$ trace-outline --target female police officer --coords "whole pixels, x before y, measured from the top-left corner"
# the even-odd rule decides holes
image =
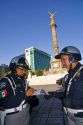
[[[10,63],[10,67],[9,65],[11,72],[11,74],[6,76],[6,77],[3,78],[0,82],[0,103],[1,117],[1,121],[0,125],[29,125],[29,111],[28,96],[31,96],[33,92],[33,89],[30,88],[30,89],[25,90],[26,87],[24,73],[25,75],[25,70],[28,69],[29,71],[29,66],[28,66],[24,57],[18,56],[20,57],[17,57],[13,58],[11,62]],[[5,120],[5,124],[4,122]]]
[[[63,48],[61,52],[59,54],[54,57],[57,59],[61,59],[61,61],[64,67],[66,67],[68,70],[68,75],[65,80],[65,91],[63,95],[63,103],[65,107],[68,118],[68,125],[83,125],[83,67],[80,63],[79,61],[81,60],[81,54],[80,52],[76,47],[72,46],[68,46],[64,48]]]

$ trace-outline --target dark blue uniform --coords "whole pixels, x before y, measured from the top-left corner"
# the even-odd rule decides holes
[[[23,77],[20,77],[15,75],[12,75],[8,76],[4,78],[0,81],[0,107],[3,107],[1,108],[6,109],[16,107],[20,105],[20,104],[23,100],[27,100],[28,97],[26,97],[25,90],[25,85],[26,87],[25,81]]]
[[[58,93],[59,92],[53,92],[55,93],[48,92],[51,94],[55,96],[56,97],[58,97],[62,99],[63,101],[63,105],[66,107],[74,109],[83,109],[83,66],[79,63],[78,63],[76,67],[72,70],[70,70],[67,76],[67,78],[64,84],[65,88],[65,90],[63,93],[62,91]],[[72,79],[71,82],[71,83],[68,94],[67,95],[67,91],[70,79]],[[79,72],[79,70],[81,66],[82,66],[82,68]],[[74,74],[75,76],[73,79]],[[75,74],[76,72],[76,76]]]
[[[63,102],[64,108],[67,114],[68,121],[68,125],[83,125],[83,67],[79,62],[76,67],[72,70],[69,71],[68,78],[66,82],[65,80],[65,93],[63,98]]]
[[[66,77],[66,81],[64,82],[65,90],[66,91],[56,92],[58,91],[54,92],[49,92],[50,94],[54,96],[62,99],[63,106],[67,114],[68,118],[69,118],[68,121],[68,125],[76,125],[74,124],[79,125],[83,125],[83,67],[79,62],[76,67],[72,70],[69,71],[67,76]],[[71,119],[72,119],[73,123],[72,124],[71,120],[69,124],[69,119]],[[69,90],[68,88],[69,86]]]
[[[72,70],[69,71],[69,73],[67,81],[65,83],[65,92],[64,101],[64,105],[69,108],[76,109],[83,109],[83,67],[79,72],[79,70],[81,66],[81,65],[79,62],[76,67]],[[71,85],[69,91],[69,92],[66,96],[68,85],[70,80],[74,75],[76,72],[76,76],[71,80]]]
[[[25,91],[26,86],[24,77],[20,77],[14,74],[12,74],[8,76],[3,78],[0,82],[0,110],[6,111],[4,110],[8,109],[12,109],[12,110],[8,110],[8,114],[7,112],[6,117],[9,117],[11,117],[8,115],[12,115],[13,117],[13,113],[15,115],[15,112],[17,116],[16,117],[20,115],[20,116],[25,117],[26,120],[26,117],[24,113],[24,116],[22,116],[20,112],[22,112],[22,107],[26,108],[27,106],[28,104],[28,111],[29,111],[28,97],[26,96]],[[25,120],[26,121],[25,124],[23,123],[20,122],[22,121],[18,121],[18,124],[17,121],[15,124],[15,121],[14,122],[15,125],[21,125],[21,124],[28,125],[29,120],[28,116],[29,118],[29,112],[28,112],[27,117],[27,121]],[[5,124],[10,125],[10,123],[13,122],[13,121],[9,122],[8,120],[7,122],[7,118],[6,118],[6,122]],[[14,111],[14,110],[17,106],[18,107],[16,111]],[[14,121],[15,119],[15,117],[14,117]],[[19,109],[20,106],[20,111]],[[8,118],[9,120],[10,120],[9,118]],[[12,119],[13,119],[12,117],[11,120]],[[18,120],[20,120],[19,118]],[[13,125],[13,123],[11,124]],[[25,106],[26,104],[26,107]]]

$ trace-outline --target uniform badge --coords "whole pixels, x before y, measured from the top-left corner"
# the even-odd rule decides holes
[[[78,71],[77,76],[78,78],[80,75],[80,71]]]
[[[6,87],[6,83],[5,82],[1,82],[0,85],[0,89],[2,89]]]

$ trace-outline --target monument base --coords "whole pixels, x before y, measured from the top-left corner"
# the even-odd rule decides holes
[[[64,68],[62,68],[61,61],[62,60],[58,60],[54,58],[50,60],[52,61],[50,62],[51,64],[51,69],[49,69],[50,74],[54,74],[61,73],[67,70]]]

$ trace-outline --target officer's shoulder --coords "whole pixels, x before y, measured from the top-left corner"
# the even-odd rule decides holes
[[[9,81],[8,82],[9,76],[8,75],[0,79],[0,84],[4,83],[8,83]]]
[[[82,69],[81,70],[83,74],[83,64],[81,65]]]
[[[83,79],[83,65],[81,65],[81,70],[78,70],[77,77],[80,78],[82,77]]]

